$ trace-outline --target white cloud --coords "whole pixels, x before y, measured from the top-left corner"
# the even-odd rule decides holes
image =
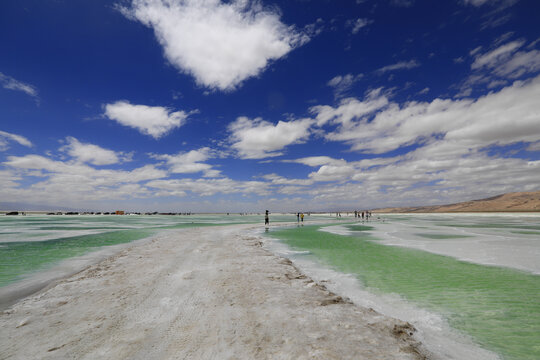
[[[156,159],[165,160],[171,173],[194,173],[203,172],[206,177],[216,177],[220,175],[220,171],[216,170],[213,170],[211,165],[203,163],[211,157],[211,148],[205,147],[200,149],[174,155],[152,155],[152,157]]]
[[[352,30],[351,30],[353,34],[357,34],[360,30],[361,29],[373,23],[373,20],[368,19],[364,18],[359,18],[355,20],[351,20],[347,22],[347,26],[352,28]]]
[[[246,117],[239,117],[237,120],[229,125],[230,139],[232,143],[232,147],[236,150],[241,158],[248,159],[256,159],[279,156],[283,154],[282,149],[289,145],[299,143],[305,141],[310,135],[309,129],[314,122],[309,119],[302,119],[285,122],[279,121],[276,125],[258,118],[251,120]]]
[[[151,196],[151,192],[143,186],[141,182],[163,178],[167,176],[167,172],[159,169],[152,165],[147,165],[131,170],[96,169],[88,165],[72,161],[58,161],[39,155],[28,155],[24,156],[10,156],[3,164],[15,178],[17,176],[23,179],[27,176],[40,177],[39,181],[27,186],[17,184],[5,189],[0,189],[0,197],[6,201],[25,201],[33,203],[53,204],[57,206],[73,206],[80,207],[82,203],[89,203],[101,200],[113,200],[143,198]]]
[[[310,108],[310,112],[316,115],[317,126],[321,126],[329,122],[332,124],[337,122],[343,124],[347,124],[354,120],[364,116],[382,108],[388,105],[389,101],[386,95],[382,95],[382,88],[378,88],[367,92],[365,99],[361,101],[355,98],[351,98],[343,99],[337,108],[325,105],[321,105]]]
[[[496,9],[496,10],[492,12],[485,21],[481,24],[480,29],[483,30],[490,28],[493,28],[501,26],[505,24],[511,20],[513,16],[512,13],[508,13],[501,15],[499,15],[499,13],[500,9]],[[503,9],[504,7],[506,5],[503,5]]]
[[[41,155],[28,155],[26,156],[11,156],[2,164],[6,170],[0,170],[0,200],[11,202],[24,202],[62,206],[80,207],[98,203],[102,204],[111,202],[123,204],[145,199],[155,199],[159,197],[210,196],[220,194],[232,194],[269,196],[272,182],[258,181],[237,181],[227,178],[174,179],[168,178],[171,172],[160,169],[155,165],[150,164],[130,170],[97,169],[92,166],[74,160],[58,161]],[[165,159],[171,166],[171,170],[190,171],[189,164],[199,164],[210,156],[211,150],[203,148],[176,156],[153,155],[152,157]],[[218,175],[219,171],[203,169],[206,175]],[[30,176],[35,177],[28,185],[22,185],[22,181]],[[215,210],[213,204],[209,203],[204,211]],[[180,169],[188,163],[187,167]],[[36,183],[35,178],[40,178]]]
[[[525,40],[516,40],[501,45],[501,43],[511,37],[513,33],[506,33],[494,41],[495,47],[482,53],[482,47],[478,47],[469,53],[475,59],[471,65],[472,74],[460,85],[460,89],[456,97],[469,96],[475,86],[484,85],[489,89],[498,87],[507,84],[508,80],[514,80],[526,75],[534,74],[540,72],[540,51],[533,49],[530,45],[525,48],[529,50],[521,50],[525,44]]]
[[[474,62],[470,67],[474,70],[486,66],[490,67],[494,67],[503,60],[507,59],[513,52],[524,45],[524,41],[513,41],[497,48],[493,50],[481,55],[477,55]]]
[[[431,102],[412,102],[401,105],[390,101],[383,95],[377,94],[369,96],[363,101],[349,99],[336,108],[325,106],[318,106],[311,109],[317,115],[318,125],[337,124],[337,129],[326,134],[328,140],[343,141],[351,145],[352,150],[376,153],[382,153],[417,143],[429,144],[440,139],[455,141],[461,146],[478,149],[492,144],[503,145],[522,141],[531,142],[540,139],[540,101],[540,77],[524,82],[516,82],[496,93],[491,93],[476,100],[458,100],[436,99]]]
[[[282,193],[306,196],[303,206],[328,210],[333,207],[341,210],[359,207],[368,208],[395,205],[394,206],[448,203],[485,197],[513,191],[530,191],[539,189],[536,179],[540,170],[540,161],[528,161],[523,159],[488,156],[486,150],[470,149],[455,141],[440,140],[432,143],[409,153],[391,158],[379,158],[350,162],[341,161],[340,165],[323,165],[316,171],[309,174],[309,179],[320,183],[308,187],[284,186]],[[511,180],[507,179],[509,173],[513,174]]]
[[[465,5],[471,5],[477,7],[484,6],[482,5],[486,4],[494,6],[498,6],[497,7],[496,11],[500,11],[505,9],[510,6],[514,5],[518,0],[462,0]]]
[[[286,160],[283,162],[293,162],[303,164],[312,167],[331,164],[336,165],[336,164],[341,165],[343,165],[347,163],[342,159],[335,159],[331,157],[327,156],[310,156],[312,157],[307,157],[294,160]]]
[[[0,84],[6,89],[17,91],[21,91],[25,93],[30,96],[35,97],[33,98],[38,99],[38,93],[37,89],[33,86],[29,84],[24,83],[17,80],[0,72]]]
[[[164,177],[168,174],[165,171],[157,169],[152,165],[147,165],[130,171],[103,169],[96,169],[88,165],[69,161],[66,162],[53,160],[49,158],[38,155],[28,155],[20,157],[12,156],[8,157],[8,161],[2,163],[9,167],[20,169],[44,171],[43,176],[45,177],[52,174],[61,175],[60,177],[70,178],[85,179],[95,185],[114,185],[118,183],[132,183]]]
[[[220,178],[218,179],[172,179],[151,181],[146,184],[148,187],[160,190],[156,195],[159,196],[185,196],[188,192],[203,196],[211,196],[219,193],[224,194],[233,194],[237,193],[248,194],[269,195],[269,183],[257,181],[237,181],[227,178]]]
[[[381,74],[383,74],[390,71],[399,70],[406,70],[418,67],[421,65],[415,60],[410,60],[408,61],[402,61],[395,64],[388,65],[380,68],[376,70],[376,73]]]
[[[210,170],[205,170],[203,174],[203,177],[208,178],[214,178],[221,177],[222,175],[221,170],[213,169],[208,169]]]
[[[69,143],[61,148],[61,150],[65,151],[79,162],[84,163],[86,162],[95,165],[108,165],[130,160],[130,154],[118,153],[111,150],[105,149],[93,144],[82,143],[73,137],[67,137],[66,140]]]
[[[471,56],[475,56],[481,51],[483,47],[481,46],[479,46],[475,48],[469,52],[470,57]]]
[[[508,81],[504,80],[493,80],[487,85],[488,89],[491,89],[496,88],[501,86],[509,84],[508,83]],[[470,93],[469,94],[470,96]]]
[[[356,171],[354,167],[345,163],[344,165],[323,165],[315,172],[309,174],[309,177],[315,181],[334,181],[345,180],[353,176]]]
[[[153,29],[168,61],[183,72],[193,75],[197,83],[212,89],[232,90],[241,84],[245,79],[256,76],[267,68],[270,60],[276,60],[284,56],[296,47],[300,46],[309,40],[309,36],[297,31],[292,26],[287,26],[280,21],[278,12],[270,8],[263,8],[259,2],[247,0],[234,0],[227,2],[216,0],[133,0],[130,8],[121,8],[122,13],[131,19],[137,20]]]
[[[155,106],[154,107],[143,105],[133,105],[126,101],[118,101],[114,103],[105,105],[105,114],[109,119],[114,120],[123,125],[131,127],[136,129],[143,134],[151,136],[157,140],[173,129],[182,126],[189,115],[194,112],[188,113],[181,111],[172,112],[169,108]]]
[[[337,98],[341,97],[348,91],[349,91],[354,84],[363,77],[363,74],[354,75],[350,74],[342,75],[338,75],[333,78],[329,81],[328,81],[327,85],[334,88],[334,96]]]
[[[4,151],[8,149],[9,145],[7,144],[11,141],[13,141],[19,144],[27,147],[31,147],[33,146],[31,142],[26,138],[20,135],[10,133],[3,131],[0,130],[0,151]]]
[[[313,181],[308,179],[294,179],[286,178],[274,173],[270,174],[264,175],[261,177],[266,180],[271,182],[274,185],[286,185],[305,186],[313,184]]]

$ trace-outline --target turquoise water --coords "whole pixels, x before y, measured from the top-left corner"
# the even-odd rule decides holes
[[[243,216],[236,214],[226,215],[157,216],[13,216],[0,216],[0,287],[16,282],[31,275],[51,268],[64,260],[88,254],[113,245],[124,244],[151,236],[162,230],[187,227],[206,226],[247,223],[263,223],[264,215],[251,215]],[[295,221],[296,217],[292,215],[271,215],[271,223],[281,221]]]
[[[129,230],[105,232],[97,234],[68,237],[43,241],[23,241],[11,242],[0,244],[0,286],[5,286],[28,274],[45,269],[65,259],[86,254],[91,251],[102,247],[125,243],[151,236],[155,232],[149,229],[139,229],[137,230]]]
[[[504,242],[527,245],[526,253],[540,245],[540,239],[528,231],[536,226],[534,220],[504,219],[482,218],[427,218],[399,216],[368,224],[337,227],[341,235],[321,230],[322,226],[308,226],[271,232],[272,237],[278,238],[295,250],[306,251],[319,263],[343,273],[353,274],[368,291],[375,294],[397,294],[401,299],[443,317],[451,327],[469,336],[480,346],[501,355],[505,359],[540,359],[540,276],[528,271],[521,271],[505,266],[488,266],[428,252],[432,249],[457,253],[465,242],[473,243],[465,252],[478,251],[478,260],[483,260],[482,246],[489,243],[493,229],[498,230],[497,244],[505,251]],[[517,231],[522,232],[517,239],[505,235]],[[474,229],[474,232],[464,232],[457,229],[464,229]],[[508,254],[512,261],[505,262],[512,264],[514,254]],[[402,229],[402,239],[396,240]],[[467,254],[471,259],[475,259],[474,254]],[[500,224],[512,225],[507,228]],[[439,248],[441,241],[445,246]]]

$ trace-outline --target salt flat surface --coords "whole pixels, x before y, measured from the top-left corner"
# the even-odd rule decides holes
[[[51,359],[66,358],[89,359],[167,359],[171,358],[192,359],[264,358],[277,359],[419,359],[414,340],[409,334],[412,330],[406,324],[344,300],[299,272],[290,262],[263,249],[260,237],[246,234],[254,225],[169,230],[148,242],[127,248],[115,255],[73,276],[57,282],[44,291],[20,301],[0,315],[0,358],[25,359]]]
[[[304,273],[316,281],[325,285],[329,290],[351,299],[354,303],[366,308],[371,308],[382,314],[408,322],[414,325],[417,330],[414,337],[422,342],[422,347],[430,354],[428,358],[433,359],[462,360],[466,359],[485,360],[501,360],[500,356],[493,352],[480,347],[469,337],[452,329],[443,316],[428,310],[418,307],[396,294],[383,294],[370,292],[359,279],[353,275],[336,271],[320,263],[317,258],[310,256],[310,251],[298,251],[290,248],[282,242],[272,238],[272,233],[264,245],[271,251],[292,260],[295,265]],[[350,231],[346,225],[330,225],[322,227],[327,231],[340,235],[349,235]]]
[[[540,227],[540,214],[531,214],[377,214],[366,224],[375,228],[368,231],[379,242],[386,245],[399,246],[423,250],[433,253],[452,257],[461,260],[484,265],[502,266],[529,272],[540,275],[540,230],[535,230],[536,226]],[[343,226],[328,226],[321,230],[343,235],[352,234],[351,230]],[[453,238],[443,238],[449,235]]]

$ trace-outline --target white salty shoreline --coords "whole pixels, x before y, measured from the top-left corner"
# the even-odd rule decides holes
[[[37,358],[174,359],[228,359],[419,359],[424,357],[418,353],[418,345],[409,334],[413,331],[407,324],[350,303],[303,275],[287,260],[274,255],[261,247],[261,239],[249,233],[260,225],[235,225],[233,226],[194,228],[164,232],[152,240],[123,250],[117,254],[70,277],[57,282],[41,292],[20,301],[0,315],[0,358],[20,359]]]

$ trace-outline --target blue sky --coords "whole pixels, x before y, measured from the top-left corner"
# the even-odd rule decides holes
[[[0,3],[0,208],[34,205],[43,208],[66,207],[97,210],[224,211],[298,211],[363,209],[392,206],[447,203],[496,195],[504,192],[539,190],[540,171],[540,2],[533,0],[424,0],[280,1],[217,0],[49,1],[10,0]]]

